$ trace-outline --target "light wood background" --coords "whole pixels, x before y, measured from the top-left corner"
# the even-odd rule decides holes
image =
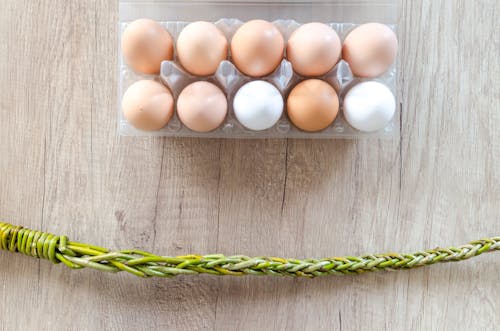
[[[399,25],[402,73],[402,132],[394,141],[339,141],[267,140],[263,141],[123,138],[116,133],[116,44],[117,1],[1,0],[0,7],[0,218],[9,222],[66,235],[72,239],[117,248],[137,247],[164,254],[213,253],[305,257],[415,250],[459,243],[500,234],[500,4],[497,0],[401,0]],[[500,326],[500,264],[498,255],[483,256],[474,261],[406,272],[311,280],[288,279],[196,277],[140,280],[126,274],[112,275],[89,270],[73,271],[41,261],[0,251],[0,330],[85,330],[206,329],[229,330],[285,329],[290,330],[449,330],[494,329]]]

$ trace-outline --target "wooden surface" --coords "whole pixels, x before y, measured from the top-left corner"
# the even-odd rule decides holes
[[[261,141],[123,138],[116,133],[116,41],[117,1],[2,0],[0,4],[0,219],[69,236],[73,239],[116,248],[136,247],[164,254],[213,253],[304,257],[414,250],[461,243],[500,233],[500,3],[496,1],[401,0],[399,28],[402,72],[402,132],[394,141]],[[407,272],[311,280],[288,279],[195,277],[141,280],[125,274],[113,275],[87,270],[80,272],[0,251],[0,330],[54,329],[193,330],[321,329],[328,330],[448,330],[495,329],[500,323],[499,257],[494,253],[474,261]]]

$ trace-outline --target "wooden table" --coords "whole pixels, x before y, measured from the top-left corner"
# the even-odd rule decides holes
[[[0,174],[0,217],[7,222],[67,235],[72,239],[114,248],[136,247],[168,255],[211,253],[311,257],[393,251],[410,251],[460,243],[500,233],[500,2],[493,0],[472,1],[430,0],[401,1],[399,27],[402,74],[402,135],[391,141],[220,140],[127,138],[117,136],[116,59],[117,1],[3,0],[0,5]],[[71,271],[61,266],[0,251],[0,330],[54,329],[195,330],[199,329],[376,330],[450,330],[493,329],[500,324],[499,256],[494,254],[469,262],[406,272],[311,280],[274,278],[220,278],[212,276],[141,280],[127,274],[103,274],[93,270]]]

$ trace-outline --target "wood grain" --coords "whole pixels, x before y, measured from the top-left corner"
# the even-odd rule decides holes
[[[7,221],[67,235],[71,238],[116,248],[135,247],[171,255],[214,252],[305,257],[392,251],[407,251],[459,243],[500,233],[500,36],[498,26],[500,3],[494,0],[468,1],[400,1],[402,130],[399,138],[392,141],[214,140],[118,137],[116,130],[116,37],[117,1],[3,0],[0,5],[0,217]],[[397,330],[452,330],[493,329],[500,324],[500,266],[497,255],[483,256],[476,261],[408,272],[313,280],[211,277],[139,280],[127,275],[108,275],[88,270],[75,273],[50,263],[0,252],[0,330],[102,329],[223,330],[285,329],[290,330],[358,330],[367,328]]]

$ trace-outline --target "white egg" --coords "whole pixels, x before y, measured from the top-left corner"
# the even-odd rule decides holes
[[[367,81],[359,84],[350,89],[344,99],[343,106],[344,115],[349,124],[357,130],[365,132],[374,132],[384,129],[390,122],[394,116],[396,108],[396,103],[394,95],[388,87],[381,83],[374,81]]]
[[[259,131],[269,129],[275,125],[282,115],[284,106],[283,98],[279,90],[273,85],[265,81],[257,80],[248,83],[241,87],[236,94],[233,103],[234,112],[236,117],[241,124],[247,128],[254,131]]]

